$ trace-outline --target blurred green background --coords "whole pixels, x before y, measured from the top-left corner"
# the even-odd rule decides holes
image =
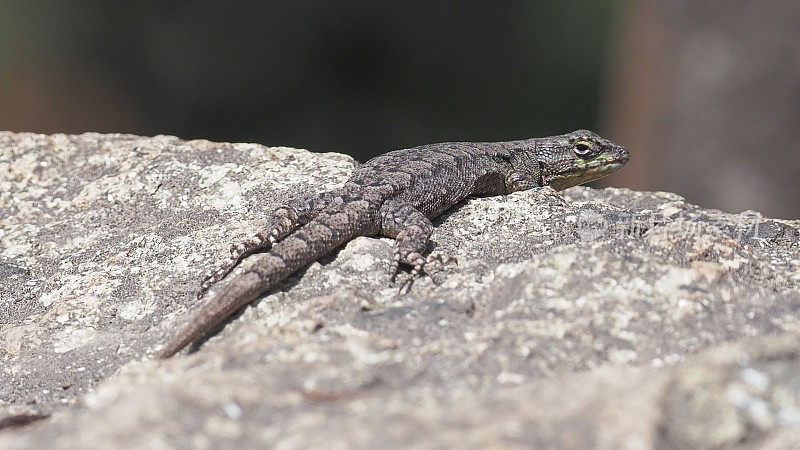
[[[610,185],[674,191],[701,205],[731,210],[754,209],[786,218],[800,215],[799,159],[793,150],[800,126],[791,121],[792,105],[800,106],[800,63],[793,69],[792,52],[800,48],[776,43],[799,34],[791,31],[799,7],[788,1],[757,2],[764,13],[755,12],[744,0],[659,3],[612,0],[557,2],[300,1],[180,2],[0,1],[0,129],[48,133],[117,132],[146,135],[171,134],[187,139],[259,143],[347,153],[362,161],[388,150],[441,141],[470,140],[504,140],[553,134],[590,127],[630,148],[633,162],[623,171],[607,179]],[[786,117],[765,116],[758,110],[728,118],[725,111],[751,108],[759,86],[777,90],[776,98],[788,97]],[[788,58],[790,69],[760,64],[758,58]],[[726,95],[734,99],[731,107],[718,101]],[[742,77],[755,78],[761,84],[741,82]],[[775,103],[762,107],[774,115]]]

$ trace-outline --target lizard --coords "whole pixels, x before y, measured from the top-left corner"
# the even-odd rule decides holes
[[[275,288],[290,275],[358,236],[385,236],[395,239],[389,271],[393,282],[402,265],[410,267],[410,278],[437,272],[450,258],[425,253],[433,227],[432,220],[469,196],[496,196],[549,185],[556,191],[595,180],[618,170],[629,161],[629,152],[623,147],[588,130],[578,130],[561,135],[501,142],[446,142],[393,151],[374,157],[359,167],[341,188],[294,200],[274,211],[272,225],[246,241],[232,246],[230,258],[209,273],[202,281],[197,294],[198,299],[214,284],[226,276],[244,258],[256,252],[264,252],[264,257],[246,271],[237,275],[198,310],[156,356],[160,358],[168,358],[215,328],[227,318],[263,294]]]

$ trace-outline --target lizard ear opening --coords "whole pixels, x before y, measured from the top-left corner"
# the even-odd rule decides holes
[[[510,151],[510,161],[513,168],[524,175],[526,179],[533,181],[539,186],[542,186],[542,181],[543,167],[537,156],[535,149],[525,148],[515,148]]]

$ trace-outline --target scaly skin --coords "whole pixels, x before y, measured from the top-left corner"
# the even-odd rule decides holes
[[[238,310],[266,292],[275,288],[289,275],[356,237],[380,235],[395,238],[394,255],[390,270],[393,278],[401,265],[410,266],[412,278],[424,272],[435,272],[445,261],[441,257],[423,256],[433,227],[431,220],[467,197],[501,195],[547,185],[560,190],[600,178],[621,168],[630,158],[626,149],[587,130],[580,130],[563,135],[515,141],[490,143],[440,143],[389,152],[372,159],[359,168],[342,188],[293,202],[276,210],[273,227],[245,242],[232,246],[230,259],[208,275],[201,284],[197,297],[230,272],[241,259],[257,251],[266,251],[266,255],[256,265],[239,275],[202,307],[157,356],[164,359],[171,356],[212,329]]]

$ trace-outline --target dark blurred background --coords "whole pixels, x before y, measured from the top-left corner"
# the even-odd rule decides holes
[[[750,209],[785,218],[800,217],[800,1],[676,0],[671,2],[603,0],[501,2],[358,1],[122,2],[45,2],[0,0],[0,129],[48,133],[115,132],[291,146],[350,154],[362,161],[387,150],[447,140],[507,140],[591,128],[629,147],[633,157],[628,167],[605,180],[606,185],[676,192],[694,203],[734,212]]]

